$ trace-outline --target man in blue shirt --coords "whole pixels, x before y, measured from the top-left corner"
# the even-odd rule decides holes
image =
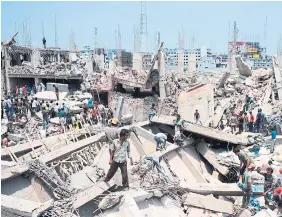
[[[272,141],[270,148],[270,153],[273,153],[275,148],[276,141],[276,137],[277,133],[275,129],[273,128],[271,133]]]

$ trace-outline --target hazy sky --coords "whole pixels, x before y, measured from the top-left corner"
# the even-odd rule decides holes
[[[227,52],[227,47],[229,24],[229,19],[231,24],[230,39],[231,37],[233,22],[236,21],[239,29],[238,40],[258,41],[265,45],[264,34],[266,16],[267,18],[267,44],[268,53],[272,54],[276,52],[279,39],[282,34],[282,2],[271,2],[266,2],[146,2],[148,38],[148,49],[152,49],[157,37],[155,37],[157,31],[161,32],[161,40],[164,41],[164,47],[171,48],[177,47],[178,39],[178,32],[183,29],[186,33],[185,43],[185,48],[192,47],[192,36],[195,35],[195,40],[194,47],[205,46],[211,47],[214,52]],[[120,26],[122,42],[122,47],[126,49],[133,50],[134,40],[134,25],[138,28],[140,21],[141,2],[2,2],[1,13],[1,41],[7,40],[13,35],[17,26],[18,32],[25,18],[30,19],[31,39],[33,45],[38,46],[42,46],[42,20],[48,47],[55,45],[55,13],[57,18],[57,27],[58,43],[60,47],[69,49],[69,36],[72,28],[75,34],[76,43],[80,49],[85,45],[94,46],[94,27],[97,27],[98,31],[97,42],[99,47],[112,48],[116,48],[115,35],[115,30]],[[19,42],[23,41],[21,30],[18,38]]]

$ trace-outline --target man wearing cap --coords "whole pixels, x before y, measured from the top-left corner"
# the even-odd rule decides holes
[[[111,180],[111,179],[115,174],[118,168],[120,168],[122,176],[122,184],[124,188],[128,188],[129,187],[127,170],[127,157],[131,159],[130,160],[131,165],[133,164],[133,160],[132,160],[130,148],[130,144],[127,139],[128,139],[130,131],[126,129],[122,129],[120,132],[120,138],[118,139],[113,140],[113,141],[110,147],[110,157],[109,164],[111,165],[107,175],[104,181],[107,182]]]
[[[233,152],[237,155],[240,161],[240,175],[241,177],[244,173],[247,167],[248,169],[249,165],[254,163],[253,159],[245,153],[241,151],[237,148],[234,148]]]

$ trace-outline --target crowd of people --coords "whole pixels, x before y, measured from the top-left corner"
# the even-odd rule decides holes
[[[8,120],[8,122],[19,122],[28,121],[30,117],[34,117],[38,112],[42,112],[43,128],[45,130],[47,130],[49,126],[50,120],[52,118],[59,117],[60,129],[63,132],[71,127],[75,128],[80,129],[84,123],[95,124],[99,124],[103,126],[115,125],[119,125],[120,123],[118,119],[113,118],[113,111],[102,103],[98,101],[94,101],[93,98],[89,98],[84,101],[83,111],[79,113],[71,112],[67,105],[63,102],[59,101],[50,101],[38,100],[37,97],[33,98],[32,95],[37,91],[41,91],[45,90],[43,86],[39,84],[31,88],[25,85],[24,87],[18,88],[18,86],[15,90],[15,92],[11,91],[7,94],[4,97],[1,101],[1,120],[5,116]],[[55,92],[58,100],[59,91],[55,85]]]

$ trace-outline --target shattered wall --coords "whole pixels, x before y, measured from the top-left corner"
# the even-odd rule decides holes
[[[204,126],[208,126],[209,121],[213,118],[214,112],[214,103],[213,94],[214,94],[212,85],[208,84],[204,85],[201,85],[190,90],[189,91],[180,93],[179,97],[178,98],[178,105],[179,113],[184,120],[194,122],[194,115],[196,108],[200,114],[200,119]]]

